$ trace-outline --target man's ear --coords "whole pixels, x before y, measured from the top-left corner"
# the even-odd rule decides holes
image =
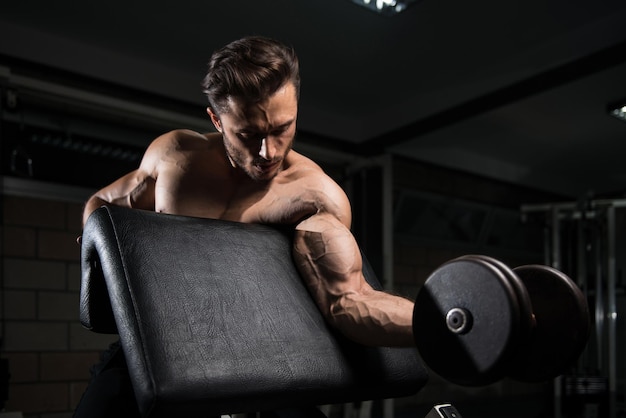
[[[221,121],[218,115],[210,108],[212,107],[207,107],[207,114],[209,115],[211,120],[217,131],[221,133],[222,132],[222,128]]]

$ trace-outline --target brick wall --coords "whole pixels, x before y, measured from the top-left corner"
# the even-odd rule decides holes
[[[76,239],[81,230],[82,203],[4,195],[2,199],[2,248],[1,257],[2,289],[1,312],[3,319],[1,358],[8,359],[10,375],[9,398],[5,406],[7,411],[21,411],[25,417],[40,418],[57,418],[70,417],[88,382],[90,366],[98,360],[99,352],[117,337],[91,333],[80,325],[78,316],[80,280],[79,249]]]

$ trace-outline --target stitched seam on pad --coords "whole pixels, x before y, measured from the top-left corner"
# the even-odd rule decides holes
[[[124,259],[122,256],[121,243],[117,228],[113,218],[111,208],[105,206],[110,219],[113,232],[115,237],[119,258],[121,262],[124,274],[125,283],[132,303],[132,307],[135,319],[139,325],[141,318],[137,309],[137,305],[135,296],[130,285],[129,278],[128,269]],[[139,345],[141,348],[141,357],[147,370],[153,370],[145,351],[144,347],[145,339],[141,327],[138,325],[136,327],[139,334],[135,337],[139,339]],[[148,373],[150,380],[150,390],[152,393],[152,399],[149,408],[150,412],[155,408],[157,394],[156,391],[156,384],[154,381],[152,373]],[[131,211],[135,209],[127,209]]]

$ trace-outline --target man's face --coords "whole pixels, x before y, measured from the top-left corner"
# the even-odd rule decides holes
[[[242,100],[230,98],[228,102],[230,111],[216,115],[209,108],[208,112],[216,128],[222,133],[226,152],[233,166],[242,170],[251,178],[258,181],[270,181],[283,169],[283,161],[291,149],[295,137],[297,112],[297,100],[295,88],[292,83],[287,83],[267,99],[258,103],[247,103]]]

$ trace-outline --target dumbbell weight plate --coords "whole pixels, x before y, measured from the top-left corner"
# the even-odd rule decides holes
[[[531,337],[521,348],[511,363],[509,377],[525,382],[540,382],[549,380],[567,371],[575,362],[585,348],[590,333],[590,319],[588,306],[584,295],[574,282],[565,274],[553,268],[540,265],[529,265],[512,269],[524,284],[530,297],[535,324]]]
[[[485,255],[466,255],[461,258],[475,258],[480,259],[491,264],[498,269],[505,276],[515,293],[520,311],[519,334],[519,341],[522,342],[527,341],[531,334],[534,324],[531,300],[524,282],[515,274],[513,270],[501,261]]]
[[[413,326],[416,345],[423,360],[434,372],[454,383],[473,386],[492,383],[506,376],[510,359],[515,347],[519,345],[521,330],[520,322],[521,310],[519,298],[508,277],[492,263],[478,257],[465,256],[445,263],[429,277],[418,294],[413,314]]]

